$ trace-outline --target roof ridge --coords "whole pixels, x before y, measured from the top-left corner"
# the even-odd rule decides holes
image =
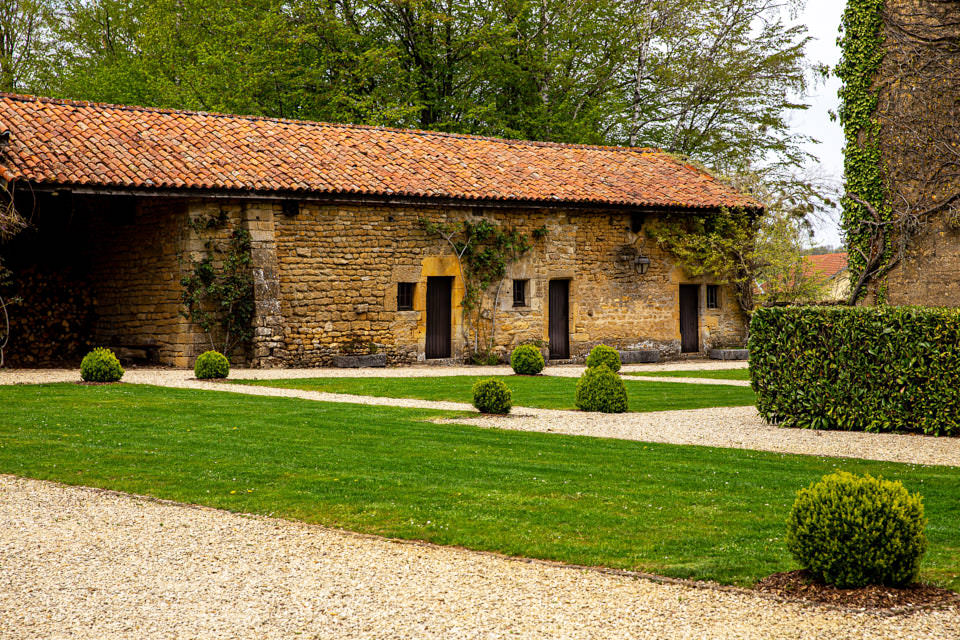
[[[66,106],[95,108],[174,115],[199,116],[237,120],[261,121],[322,128],[336,128],[381,131],[412,135],[432,136],[497,142],[507,144],[557,148],[588,149],[606,151],[660,154],[674,161],[681,162],[669,153],[661,149],[652,147],[636,147],[616,145],[595,145],[496,137],[409,128],[403,128],[351,123],[343,123],[264,116],[142,106],[47,97],[41,96],[8,92],[0,92],[0,99],[6,99],[22,102],[33,102]],[[701,169],[697,169],[700,173],[711,174]]]

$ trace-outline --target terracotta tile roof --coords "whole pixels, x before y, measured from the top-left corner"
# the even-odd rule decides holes
[[[694,208],[729,206],[759,207],[758,203],[708,174],[665,153],[651,149],[590,146],[508,140],[431,132],[85,103],[0,93],[0,130],[10,130],[11,140],[0,165],[0,177],[34,183],[115,188],[150,188],[391,196]]]
[[[846,252],[828,254],[812,255],[806,257],[805,271],[810,275],[819,274],[830,279],[848,267],[848,260]]]

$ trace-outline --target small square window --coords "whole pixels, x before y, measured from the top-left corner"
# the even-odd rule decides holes
[[[397,284],[397,310],[412,310],[414,297],[415,283],[406,282],[402,282]]]
[[[527,306],[526,297],[528,280],[522,279],[513,280],[513,307],[523,307]]]
[[[706,285],[706,307],[709,309],[718,309],[720,306],[719,289],[719,285]]]

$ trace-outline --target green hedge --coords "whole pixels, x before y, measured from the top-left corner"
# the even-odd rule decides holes
[[[750,327],[750,373],[759,411],[764,418],[784,426],[878,432],[915,432],[933,435],[960,435],[960,309],[901,307],[788,307],[760,309],[754,313]]]

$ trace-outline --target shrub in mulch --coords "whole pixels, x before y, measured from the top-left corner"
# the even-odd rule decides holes
[[[915,583],[899,588],[874,585],[848,589],[835,587],[819,581],[808,570],[798,570],[774,574],[760,581],[754,588],[758,591],[792,599],[798,599],[850,609],[881,610],[928,608],[960,604],[960,594],[943,588],[927,584]]]
[[[838,471],[799,491],[788,520],[786,542],[788,548],[803,568],[808,569],[825,582],[843,588],[854,588],[874,584],[897,587],[912,583],[917,576],[922,558],[927,548],[925,529],[926,523],[921,496],[917,492],[912,494],[899,482]]]

